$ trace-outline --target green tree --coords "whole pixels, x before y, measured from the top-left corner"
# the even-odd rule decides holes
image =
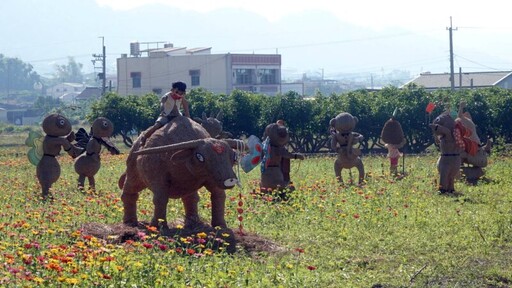
[[[128,147],[131,147],[133,143],[131,136],[133,132],[139,133],[154,123],[158,114],[159,108],[159,100],[157,96],[153,94],[145,95],[141,97],[132,95],[123,97],[115,93],[108,93],[92,105],[91,112],[85,117],[92,123],[97,117],[107,117],[114,125],[113,137],[120,135],[123,139],[124,144]]]
[[[56,77],[60,82],[64,82],[81,83],[85,80],[83,74],[81,70],[83,68],[83,64],[79,63],[77,63],[73,57],[68,57],[68,64],[66,65],[55,65],[56,73]]]
[[[219,98],[219,106],[223,111],[224,115],[223,126],[224,130],[233,133],[234,137],[237,138],[243,135],[259,135],[263,133],[263,129],[259,122],[262,106],[264,99],[262,95],[258,95],[244,91],[239,90],[235,90],[228,96]]]
[[[32,65],[23,62],[17,58],[12,58],[4,57],[4,55],[0,54],[0,91],[6,93],[10,93],[13,91],[29,90],[30,91],[34,90],[34,86],[40,82],[40,77],[33,69]]]

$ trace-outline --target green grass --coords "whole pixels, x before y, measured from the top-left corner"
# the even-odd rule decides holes
[[[340,185],[334,180],[333,157],[310,158],[304,161],[292,161],[291,177],[297,189],[288,202],[267,201],[250,193],[258,188],[259,169],[240,175],[244,187],[227,191],[226,216],[229,225],[236,233],[239,224],[237,211],[240,193],[243,201],[243,225],[246,231],[273,242],[281,248],[274,251],[254,251],[247,253],[241,248],[233,254],[193,247],[202,254],[188,255],[163,237],[153,236],[134,242],[114,244],[80,233],[84,223],[116,224],[122,222],[122,205],[117,180],[124,168],[126,154],[118,156],[102,155],[102,168],[96,178],[97,194],[82,194],[75,190],[77,179],[70,156],[59,157],[62,170],[61,178],[53,186],[54,202],[42,202],[34,168],[26,159],[27,147],[16,145],[25,141],[21,136],[1,134],[0,139],[0,204],[0,286],[19,287],[49,286],[114,287],[510,287],[512,283],[512,158],[492,156],[485,179],[474,187],[458,181],[455,188],[464,195],[457,197],[440,196],[436,192],[437,183],[436,156],[406,156],[405,169],[408,174],[404,179],[395,180],[388,175],[387,158],[375,156],[363,158],[368,178],[365,186]],[[141,221],[149,221],[153,210],[150,191],[144,190],[139,201],[138,214]],[[169,221],[183,216],[182,201],[170,201],[168,213]],[[201,190],[200,214],[208,222],[210,216],[208,191]],[[156,246],[164,242],[167,248],[164,252]],[[343,170],[343,178],[349,183],[348,171]],[[357,175],[353,168],[354,182]]]

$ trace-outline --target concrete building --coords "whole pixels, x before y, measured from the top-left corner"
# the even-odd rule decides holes
[[[453,74],[455,79],[454,84],[454,89],[472,89],[494,87],[499,87],[507,89],[512,89],[512,71],[494,71],[490,72],[461,72]],[[428,73],[423,73],[402,86],[406,86],[412,83],[423,87],[427,90],[447,89],[451,89],[450,73]]]
[[[66,94],[71,93],[79,93],[83,91],[85,89],[86,85],[82,83],[59,83],[47,89],[47,95],[52,97],[54,98],[58,98]]]
[[[236,89],[271,95],[275,95],[280,92],[281,76],[281,54],[211,54],[211,48],[200,48],[188,49],[184,47],[175,47],[171,44],[165,44],[164,48],[155,48],[143,50],[139,49],[141,43],[131,43],[130,56],[123,54],[117,61],[118,84],[117,91],[120,95],[142,95],[152,92],[161,95],[169,90],[173,81],[184,81],[190,89],[197,88],[203,88],[217,94],[227,94]]]

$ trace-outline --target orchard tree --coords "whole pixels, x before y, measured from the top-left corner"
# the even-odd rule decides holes
[[[236,139],[237,138],[243,135],[249,136],[250,135],[255,135],[260,137],[263,132],[264,127],[261,126],[259,122],[262,106],[264,100],[263,96],[240,90],[235,90],[228,96],[219,98],[220,103],[219,103],[224,115],[223,120],[223,129],[232,133]]]
[[[68,57],[68,65],[55,65],[56,73],[56,78],[61,82],[81,83],[85,80],[82,72],[83,64],[77,63],[73,57]]]
[[[92,105],[90,114],[85,117],[92,123],[97,117],[105,117],[112,121],[114,128],[112,136],[120,135],[123,139],[124,144],[128,147],[132,147],[133,142],[130,135],[134,132],[139,133],[154,123],[158,115],[159,107],[159,101],[157,95],[151,94],[140,96],[136,96],[132,95],[124,97],[114,93],[108,93],[103,97]]]

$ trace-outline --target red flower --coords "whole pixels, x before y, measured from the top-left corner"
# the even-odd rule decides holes
[[[295,252],[296,251],[300,253],[304,253],[305,250],[302,248],[295,248]]]
[[[143,243],[143,246],[148,249],[154,248],[153,247],[153,245],[149,243],[145,243],[147,242]]]
[[[314,266],[310,266],[312,265],[308,266],[307,265],[307,269],[311,271],[318,269]]]
[[[356,219],[360,218],[360,215],[357,213],[356,213],[352,216]]]
[[[195,254],[195,250],[190,248],[188,249],[187,250],[187,254],[191,255]]]

